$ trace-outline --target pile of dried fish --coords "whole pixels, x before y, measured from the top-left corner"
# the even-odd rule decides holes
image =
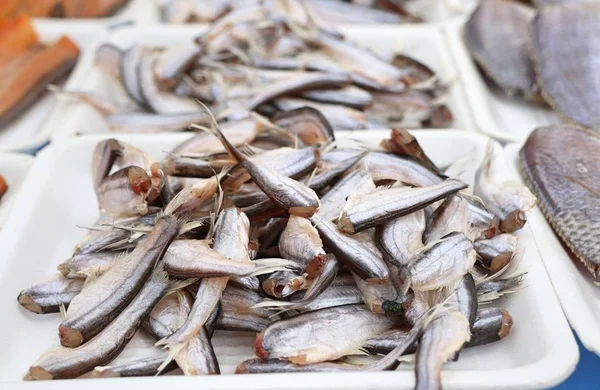
[[[311,107],[319,110],[335,129],[356,129],[402,127],[410,128],[427,127],[442,128],[451,126],[453,116],[443,101],[448,90],[429,67],[406,55],[384,57],[355,45],[336,32],[321,27],[306,15],[260,5],[256,5],[230,14],[215,23],[193,43],[157,48],[136,44],[123,51],[111,45],[100,46],[96,56],[97,64],[109,77],[108,81],[116,81],[113,93],[105,97],[79,91],[65,92],[76,98],[88,102],[102,113],[112,131],[135,132],[177,131],[187,128],[189,123],[207,123],[208,117],[196,100],[210,107],[220,122],[231,122],[254,111],[274,120],[286,112],[302,107]]]
[[[540,200],[540,208],[556,232],[571,250],[583,263],[593,276],[597,278],[600,265],[600,168],[598,162],[600,147],[600,137],[591,131],[572,126],[556,125],[536,129],[530,136],[520,152],[520,166],[523,178],[527,184]]]
[[[270,0],[162,0],[160,5],[163,22],[172,23],[211,23],[227,16],[231,13],[240,12],[244,9],[251,9],[260,3],[268,7],[286,7],[291,12],[306,12],[319,21],[325,23],[412,23],[421,21],[419,17],[411,14],[405,7],[408,0],[371,0],[363,1],[317,0],[290,1]]]
[[[19,293],[21,306],[35,313],[65,312],[57,331],[63,347],[52,349],[31,365],[25,379],[151,375],[179,367],[185,375],[214,374],[221,372],[211,342],[215,329],[258,333],[253,346],[257,358],[239,363],[236,373],[395,370],[399,356],[416,352],[417,388],[439,388],[442,363],[457,357],[461,349],[497,341],[509,335],[513,320],[506,310],[478,305],[518,289],[523,275],[506,275],[517,246],[517,236],[509,234],[524,225],[526,212],[536,200],[524,187],[499,177],[498,145],[493,144],[475,175],[474,195],[466,190],[468,185],[451,172],[462,172],[462,161],[441,172],[423,151],[414,137],[405,130],[395,129],[380,149],[336,139],[320,113],[309,110],[295,117],[275,135],[295,137],[297,147],[280,147],[271,139],[261,139],[255,134],[242,141],[230,127],[203,127],[203,132],[178,147],[162,163],[132,145],[113,139],[100,142],[94,152],[92,177],[102,215],[87,237],[76,246],[73,256],[58,266],[60,273]],[[108,366],[124,349],[137,330],[153,336],[159,345],[168,347],[168,355],[157,348],[125,364]],[[373,356],[367,365],[356,365],[343,359],[360,351]],[[196,141],[196,155],[182,157],[178,151]],[[249,118],[247,127],[268,126]],[[251,144],[243,153],[236,145]],[[259,149],[269,143],[276,148]]]
[[[8,189],[8,185],[6,181],[2,175],[0,173],[0,199],[1,199]]]
[[[11,17],[20,14],[28,15],[32,17],[47,18],[88,18],[107,17],[112,15],[124,6],[130,0],[96,0],[92,1],[88,0],[3,0],[0,6],[0,18],[5,17]]]
[[[79,49],[68,37],[64,36],[54,43],[46,44],[40,42],[28,16],[22,15],[12,19],[0,20],[0,128],[17,117],[33,104],[40,95],[45,92],[48,84],[58,81],[69,73],[75,65],[79,54]]]
[[[509,95],[519,95],[536,102],[546,102],[567,120],[595,130],[600,129],[600,119],[595,108],[600,102],[598,95],[600,88],[597,81],[595,64],[600,53],[600,3],[579,1],[535,1],[536,8],[510,0],[483,0],[465,25],[464,37],[473,58],[489,77]],[[545,6],[550,3],[555,5]]]

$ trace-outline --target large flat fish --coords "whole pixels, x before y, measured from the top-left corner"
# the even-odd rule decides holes
[[[540,208],[556,232],[594,276],[598,276],[600,264],[600,166],[597,161],[600,154],[600,137],[589,130],[566,125],[554,125],[536,129],[530,136],[520,152],[520,166],[522,175],[526,183],[539,199]]]
[[[481,2],[465,25],[464,38],[471,55],[478,64],[493,81],[509,95],[518,95],[535,101],[538,91],[535,75],[528,48],[527,41],[531,21],[535,11],[530,6],[507,0],[487,0]]]
[[[600,130],[600,114],[597,109],[600,102],[600,80],[597,75],[597,65],[600,58],[600,3],[593,2],[562,6],[542,7],[535,18],[532,27],[532,42],[533,58],[542,94],[547,102],[558,112],[572,121],[584,126]]]

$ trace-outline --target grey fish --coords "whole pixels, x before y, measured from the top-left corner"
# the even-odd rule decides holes
[[[434,211],[429,220],[426,228],[423,234],[423,241],[425,245],[438,240],[442,237],[452,232],[462,232],[472,239],[476,238],[471,234],[468,201],[456,195],[449,197]]]
[[[273,116],[272,121],[275,125],[285,129],[294,139],[297,138],[306,145],[315,145],[324,144],[335,139],[332,127],[320,111],[310,107],[303,107],[294,110],[290,110],[286,112],[279,113]]]
[[[308,219],[291,215],[289,218],[286,227],[282,232],[278,243],[280,255],[284,258],[294,260],[298,262],[302,265],[302,271],[307,273],[307,277],[312,279],[319,274],[327,258],[327,256],[323,248],[323,243],[317,231]]]
[[[567,245],[584,264],[593,275],[597,277],[600,264],[600,187],[599,182],[600,172],[596,159],[600,144],[600,138],[589,131],[570,126],[549,126],[534,130],[519,153],[521,174],[528,186],[540,198],[540,208],[555,231]]]
[[[516,236],[505,233],[486,240],[480,240],[474,241],[474,247],[477,252],[480,261],[492,274],[504,268],[510,261],[517,246],[518,239]]]
[[[384,255],[387,261],[397,266],[407,265],[413,254],[424,246],[422,238],[426,227],[424,210],[418,210],[414,212],[377,226],[376,232],[377,244]]]
[[[361,278],[370,283],[386,283],[389,278],[389,271],[387,266],[381,257],[367,246],[355,238],[346,234],[338,229],[336,225],[317,214],[310,219],[315,226],[324,244],[336,257],[336,258],[347,266]]]
[[[111,215],[122,216],[142,215],[147,213],[148,207],[146,199],[149,193],[152,183],[150,178],[144,169],[133,166],[129,166],[118,171],[104,178],[101,182],[97,189],[97,197],[100,208]]]
[[[158,356],[154,357],[150,357],[132,360],[120,365],[108,366],[100,366],[95,368],[91,373],[91,377],[96,378],[123,377],[153,376],[157,375],[159,368],[165,360],[165,356]],[[176,362],[172,362],[159,373],[163,374],[178,368]]]
[[[190,42],[190,43],[178,45],[174,45],[166,48],[160,55],[156,64],[155,74],[160,81],[160,83],[168,87],[172,87],[176,84],[182,73],[186,71],[201,52],[201,48],[194,42]]]
[[[478,308],[477,289],[472,274],[467,273],[460,281],[451,295],[449,301],[455,304],[459,312],[461,312],[469,322],[470,326],[473,327],[475,322]]]
[[[339,217],[348,197],[352,194],[357,195],[368,193],[375,189],[375,185],[369,173],[364,170],[354,170],[345,175],[329,189],[325,195],[321,199],[321,206],[317,214],[326,221],[331,221]]]
[[[337,178],[345,173],[366,154],[366,152],[358,149],[334,149],[320,156],[315,172],[309,176],[305,181],[309,186],[311,188],[316,191],[321,191],[334,182]]]
[[[84,279],[92,275],[98,276],[107,270],[117,261],[119,257],[125,256],[127,252],[113,251],[107,251],[105,252],[76,254],[61,264],[57,267],[63,276],[70,278]]]
[[[301,183],[280,174],[264,165],[254,163],[244,155],[228,141],[219,128],[215,128],[213,133],[221,142],[229,154],[246,169],[254,181],[277,205],[291,214],[304,217],[310,217],[317,211],[320,205],[319,199],[315,192]]]
[[[595,65],[598,57],[599,37],[596,26],[600,11],[600,4],[594,2],[579,2],[565,6],[543,7],[539,9],[532,26],[532,56],[544,99],[565,118],[582,126],[598,130],[600,129],[600,117],[594,108],[600,103],[600,98],[596,94],[597,79]]]
[[[178,96],[170,92],[162,91],[156,80],[155,71],[157,60],[157,54],[149,49],[144,49],[139,61],[138,76],[138,82],[141,94],[149,107],[157,114],[168,115],[191,113],[201,111],[199,105],[192,99]]]
[[[385,149],[395,154],[404,155],[411,157],[420,162],[429,169],[434,172],[438,172],[439,170],[435,164],[429,158],[420,145],[417,139],[407,130],[400,128],[396,128],[391,130],[390,138],[382,140],[380,145]]]
[[[441,369],[443,364],[462,348],[463,345],[470,340],[471,335],[469,323],[462,313],[455,311],[451,311],[437,316],[426,328],[420,339],[417,350],[415,370],[416,372],[416,384],[415,389],[420,390],[428,390],[441,389]]]
[[[356,169],[366,169],[371,175],[374,181],[377,182],[384,180],[390,180],[399,181],[411,185],[421,187],[432,186],[440,183],[444,180],[439,175],[427,168],[413,159],[389,153],[377,152],[369,152],[357,165]]]
[[[29,288],[20,292],[17,300],[24,308],[34,313],[39,314],[58,312],[61,305],[68,306],[71,301],[81,290],[83,286],[84,280],[80,279],[67,279],[62,274],[58,274],[41,282],[35,284]]]
[[[503,166],[504,168],[502,149],[498,143],[494,141],[489,141],[487,153],[476,173],[474,188],[474,194],[480,197],[491,212],[498,216],[501,220],[500,228],[503,232],[510,233],[523,227],[526,221],[526,212],[533,208],[537,202],[536,198],[527,187],[518,182],[506,177],[503,173]]]
[[[508,312],[499,308],[482,308],[477,311],[474,323],[471,328],[471,338],[465,345],[466,348],[493,343],[504,338],[509,334],[513,324],[512,318]],[[362,348],[370,354],[386,354],[393,350],[397,345],[405,340],[409,335],[409,330],[394,330],[368,340]],[[417,348],[406,351],[413,354]]]
[[[123,52],[120,58],[120,74],[121,80],[125,89],[129,95],[136,103],[142,107],[146,107],[146,102],[142,95],[138,77],[138,68],[142,56],[143,48],[137,45],[134,45]]]
[[[190,312],[193,303],[193,299],[189,293],[184,290],[180,290],[175,293],[169,294],[157,303],[142,324],[144,328],[157,338],[162,338],[167,337],[177,330],[183,323]],[[212,374],[219,373],[220,369],[210,339],[210,335],[212,331],[205,326],[199,333],[180,349],[176,353],[172,358],[182,370],[185,375],[191,375]],[[167,358],[163,357],[160,364],[164,367],[169,367],[171,357]],[[214,314],[218,316],[218,309]]]
[[[246,331],[258,333],[266,327],[272,320],[268,318],[272,315],[268,310],[256,306],[264,299],[256,292],[230,285],[224,290],[220,300],[221,310],[217,320],[216,327],[223,330],[242,331]]]
[[[253,110],[261,104],[277,98],[281,96],[319,88],[340,87],[349,84],[350,80],[346,75],[341,74],[310,72],[295,77],[274,82],[267,87],[263,89],[245,105],[249,110]]]
[[[267,295],[278,298],[284,298],[300,290],[306,289],[306,278],[305,274],[300,274],[290,271],[279,271],[272,274],[264,280],[261,284],[263,290]]]
[[[411,288],[414,290],[430,290],[441,287],[447,286],[463,277],[473,266],[476,260],[476,253],[470,240],[462,233],[455,232],[434,243],[427,246],[417,253],[408,266],[410,277]]]
[[[323,115],[334,130],[348,130],[367,129],[369,125],[366,114],[359,110],[353,108],[334,104],[320,103],[303,99],[291,97],[280,97],[272,102],[279,110],[286,111],[297,110],[305,107],[309,107],[319,111]]]
[[[102,182],[109,174],[119,154],[121,146],[116,139],[109,139],[97,143],[92,154],[92,180],[94,184],[94,189],[98,189],[102,183]]]
[[[367,106],[370,105],[373,99],[370,93],[360,88],[353,86],[349,86],[338,89],[314,89],[302,93],[301,97],[311,100],[324,103],[337,104],[346,106],[358,109],[362,109]]]
[[[387,316],[374,314],[362,305],[348,305],[309,312],[284,320],[273,322],[258,335],[254,344],[254,349],[257,356],[262,359],[275,358],[284,358],[294,363],[303,364],[313,363],[336,359],[355,351],[369,338],[391,328],[394,324],[393,318]]]
[[[160,114],[141,112],[136,112],[112,114],[105,117],[106,122],[110,129],[115,132],[132,133],[152,133],[182,131],[185,130],[193,123],[206,123],[208,118],[206,112],[197,111],[195,112],[188,112],[169,114]]]
[[[539,91],[526,37],[530,35],[530,26],[535,14],[534,10],[530,7],[515,1],[503,0],[491,0],[480,3],[465,25],[464,38],[471,54],[475,60],[492,80],[508,94],[523,96],[532,100],[540,100]]]
[[[387,189],[378,189],[368,194],[349,199],[338,221],[338,227],[346,233],[356,233],[413,212],[457,192],[462,189],[467,188],[467,184],[455,179],[449,179],[437,185],[420,188],[398,187]]]
[[[214,278],[205,278],[201,280],[199,289],[190,314],[184,324],[173,334],[159,341],[156,345],[166,345],[171,346],[191,340],[195,335],[199,333],[217,304],[228,282],[229,277],[216,277]],[[215,229],[213,249],[231,260],[242,262],[249,262],[248,249],[249,220],[243,212],[236,208],[228,208],[221,211]]]
[[[210,240],[184,239],[179,239],[171,243],[167,249],[163,257],[163,262],[165,269],[170,275],[180,278],[198,278],[232,276],[244,276],[265,274],[279,270],[284,269],[288,266],[292,266],[296,263],[282,259],[262,259],[251,262],[241,262],[229,259],[225,256],[210,247]]]
[[[122,257],[108,270],[92,283],[87,285],[78,296],[73,299],[67,312],[68,318],[59,325],[59,334],[62,345],[69,347],[77,347],[90,339],[104,328],[123,311],[140,290],[149,276],[153,268],[162,255],[165,249],[179,233],[180,223],[174,215],[166,214],[158,219],[152,232],[129,255]]]
[[[120,353],[134,335],[142,320],[162,297],[168,288],[168,276],[158,267],[141,289],[138,294],[116,318],[104,328],[101,332],[88,342],[76,348],[63,348],[50,351],[40,357],[29,369],[25,377],[26,380],[42,380],[75,378],[111,361]]]

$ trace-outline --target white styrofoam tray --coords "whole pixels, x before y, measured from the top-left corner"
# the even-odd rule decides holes
[[[563,310],[570,324],[575,331],[586,348],[600,355],[600,293],[600,288],[594,284],[595,280],[580,260],[570,254],[545,218],[540,209],[536,207],[528,216],[528,222],[533,230],[534,240],[540,253]],[[519,152],[523,143],[507,145],[505,155],[510,169],[515,177],[522,181],[519,171]]]
[[[485,80],[472,59],[463,40],[463,23],[448,25],[444,28],[450,49],[460,73],[460,78],[467,96],[468,102],[472,110],[476,126],[483,133],[502,140],[511,141],[520,141],[526,138],[534,130],[538,127],[550,124],[559,123],[559,117],[548,107],[528,102],[522,98],[508,96],[496,86]]]
[[[446,47],[446,42],[442,33],[435,28],[418,26],[408,27],[352,27],[341,29],[348,39],[378,52],[385,53],[402,52],[410,55],[430,66],[438,73],[443,81],[450,83],[450,90],[447,99],[447,103],[454,116],[453,127],[471,130],[476,129],[461,84],[458,79],[458,72]],[[81,133],[89,133],[108,132],[109,130],[99,113],[86,104],[74,102],[70,100],[62,100],[58,104],[47,126],[52,133],[52,140],[62,139]],[[143,27],[123,28],[114,32],[107,41],[125,49],[135,43],[159,46],[190,41],[204,31],[196,25],[166,26],[158,27]],[[81,89],[108,96],[114,86],[114,80],[93,65],[93,55],[88,55],[82,62],[82,72],[78,72],[77,76],[71,85],[74,89]],[[76,120],[83,117],[88,118],[85,126],[76,127],[68,125],[65,121]]]
[[[49,129],[44,126],[56,103],[56,97],[49,92],[42,96],[20,116],[3,128],[0,128],[0,151],[27,151],[32,152],[44,144],[49,138]],[[78,63],[63,84],[65,88],[70,88],[77,74],[83,70],[80,65],[87,52],[94,52],[96,42],[101,40],[108,33],[100,26],[77,24],[72,25],[53,23],[38,20],[33,23],[36,31],[41,41],[51,43],[59,39],[62,35],[66,35],[80,47],[80,55]]]
[[[34,158],[30,155],[13,153],[0,153],[0,175],[2,175],[7,183],[8,189],[0,201],[0,232],[17,197]]]
[[[96,25],[94,24],[109,26],[128,21],[139,23],[151,23],[159,20],[159,14],[156,8],[153,0],[131,0],[113,15],[109,17],[99,18],[36,18],[36,20],[49,22],[57,24],[76,24],[80,23],[88,25]]]
[[[86,233],[76,226],[90,226],[98,216],[97,204],[90,177],[90,163],[93,147],[107,135],[88,135],[54,143],[40,153],[0,240],[4,255],[0,259],[0,307],[5,318],[9,318],[0,334],[0,388],[20,388],[22,375],[41,353],[58,343],[57,329],[60,319],[58,315],[36,315],[22,309],[15,300],[19,291],[39,279],[56,271],[56,266],[71,254],[74,246]],[[527,271],[526,288],[500,300],[497,304],[508,310],[515,320],[510,336],[499,342],[462,351],[459,362],[445,364],[442,378],[445,389],[523,389],[546,388],[558,383],[570,374],[578,361],[578,350],[572,333],[557,301],[527,225],[519,234],[519,252],[523,255],[519,269]],[[412,389],[415,384],[412,365],[404,364],[396,372],[329,374],[325,373],[252,375],[230,375],[238,363],[252,356],[252,336],[231,332],[218,332],[213,340],[224,375],[203,377],[168,377],[86,380],[85,389],[99,389],[108,386],[116,390],[145,386],[149,388],[183,388],[200,385],[208,389],[302,388],[323,389],[365,389],[369,388]],[[488,138],[471,132],[451,130],[437,131],[414,132],[424,149],[437,164],[444,166],[461,157],[475,153],[480,160],[485,153]],[[147,151],[159,158],[190,134],[160,134],[156,135],[123,135],[119,138]],[[376,146],[381,138],[388,135],[387,131],[355,132],[350,136]],[[62,381],[44,385],[63,389],[79,389],[83,381]],[[476,167],[470,166],[467,173],[471,175]]]

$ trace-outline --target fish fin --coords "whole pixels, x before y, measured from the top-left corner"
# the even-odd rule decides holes
[[[171,344],[168,345],[169,351],[167,356],[165,359],[162,364],[158,367],[156,375],[159,375],[173,360],[179,353],[182,349],[186,347],[188,342]]]
[[[186,279],[178,280],[177,279],[169,281],[169,285],[167,291],[165,295],[168,295],[179,291],[193,284],[199,280],[201,280],[198,278],[190,278]]]
[[[62,320],[65,321],[67,318],[67,311],[65,305],[62,303],[60,303],[59,306],[60,315]]]
[[[229,155],[238,162],[246,161],[247,157],[243,154],[234,146],[230,143],[221,131],[217,121],[206,105],[201,102],[197,100],[198,103],[207,111],[211,118],[213,122],[213,127],[208,127],[192,124],[188,127],[195,129],[206,131],[218,138]]]

